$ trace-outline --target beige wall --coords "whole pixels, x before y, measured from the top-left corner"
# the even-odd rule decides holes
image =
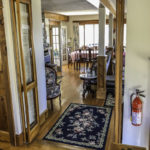
[[[124,107],[123,129],[123,143],[126,144],[132,145],[143,146],[148,148],[149,142],[149,138],[150,116],[150,64],[150,59],[149,61],[150,53],[150,21],[149,17],[150,11],[150,0],[129,0],[127,4],[127,8],[128,12],[127,13],[127,48],[126,57],[125,62],[126,60],[125,75],[125,86]],[[133,91],[137,86],[146,91],[145,92],[146,98],[143,98],[143,118],[142,125],[138,127],[131,125],[130,116],[130,96]]]

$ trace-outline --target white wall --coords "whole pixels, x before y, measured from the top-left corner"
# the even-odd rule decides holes
[[[32,10],[33,30],[34,48],[35,48],[36,66],[37,71],[38,89],[39,108],[39,110],[40,114],[46,110],[47,108],[46,91],[46,85],[45,72],[44,55],[43,41],[42,24],[42,19],[41,4],[41,0],[32,0]]]
[[[150,62],[148,58],[149,56],[150,58],[150,21],[149,17],[150,11],[150,0],[129,0],[127,6],[127,47],[126,58],[125,79],[125,86],[124,107],[123,132],[123,143],[126,144],[148,147],[149,143],[149,139],[150,111]],[[140,127],[136,127],[132,125],[131,126],[130,117],[130,95],[132,91],[133,88],[138,86],[145,90],[146,98],[143,99],[144,103],[143,108],[144,106],[143,117],[143,123]]]
[[[45,74],[44,59],[43,42],[42,27],[41,8],[41,0],[32,0],[33,27],[33,36],[35,52],[36,60],[37,75],[38,89],[39,109],[40,114],[46,110],[47,109],[46,90],[46,83]],[[15,130],[17,135],[21,134],[22,130],[21,116],[20,105],[17,87],[17,79],[15,63],[14,48],[12,31],[11,20],[10,4],[10,0],[3,0],[3,4],[4,8],[3,10],[4,16],[4,20],[5,30],[6,40],[8,55],[8,60],[10,79],[11,93],[13,106],[14,118],[15,126]]]
[[[18,135],[22,132],[21,121],[21,115],[20,117],[21,112],[19,108],[20,108],[20,104],[19,99],[17,87],[17,79],[15,63],[14,53],[13,42],[12,30],[11,26],[11,22],[10,9],[9,0],[3,0],[3,10],[4,18],[5,32],[7,48],[8,60],[9,73],[10,77],[10,82],[11,94],[13,107],[14,115],[15,130]]]

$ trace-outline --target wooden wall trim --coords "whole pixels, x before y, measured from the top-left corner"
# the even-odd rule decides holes
[[[49,24],[51,26],[59,26],[60,25],[60,21],[51,21],[50,19]]]
[[[69,21],[69,17],[64,15],[57,14],[49,12],[44,12],[44,14],[45,18],[46,18],[58,21]]]
[[[123,38],[124,20],[124,5],[125,1],[123,0],[116,0],[116,19],[116,62],[115,83],[115,143],[121,143],[122,137],[122,81],[123,63]]]
[[[73,21],[73,23],[79,23],[79,25],[92,24],[99,24],[99,20],[83,20],[79,21]],[[109,19],[106,19],[106,24],[110,23],[109,22]]]
[[[9,132],[1,131],[0,132],[0,141],[9,142],[10,142],[10,137]]]
[[[106,98],[106,56],[97,56],[97,67],[98,65],[97,69],[98,67],[97,72],[97,87],[96,98],[102,101],[104,101]]]
[[[16,146],[22,146],[24,143],[24,136],[23,131],[20,135],[16,135]]]
[[[39,118],[40,122],[40,126],[42,126],[44,124],[48,117],[48,109],[46,109],[40,116]]]
[[[72,22],[74,23],[79,23],[79,25],[92,24],[99,24],[99,20],[86,20],[76,21],[76,20]],[[106,19],[106,24],[109,24],[109,19]],[[125,25],[127,21],[124,17],[124,23]],[[112,21],[115,22],[116,22],[116,18]]]
[[[116,11],[113,7],[109,0],[101,0],[100,2],[106,7],[107,7],[114,16],[116,16]]]
[[[112,143],[111,148],[111,150],[129,150],[127,149],[134,150],[146,150],[146,148],[137,146],[128,145],[120,144]]]

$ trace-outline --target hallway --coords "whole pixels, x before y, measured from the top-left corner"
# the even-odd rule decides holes
[[[77,103],[86,104],[90,105],[103,106],[104,102],[96,99],[96,98],[93,99],[91,95],[87,95],[85,99],[82,98],[82,80],[80,80],[79,76],[80,72],[78,71],[74,71],[73,66],[68,68],[68,66],[63,66],[63,70],[62,75],[63,76],[61,85],[62,101],[62,106],[60,109],[59,104],[59,100],[57,99],[56,98],[53,102],[54,108],[53,112],[51,111],[49,111],[49,117],[46,122],[42,126],[38,136],[32,143],[26,146],[18,147],[14,147],[9,145],[5,143],[0,143],[0,148],[3,148],[11,150],[23,150],[30,149],[35,150],[33,149],[46,150],[50,149],[54,150],[73,149],[86,149],[75,146],[58,143],[56,144],[53,142],[46,141],[42,140],[42,139],[49,130],[68,106],[71,103]],[[108,134],[107,138],[106,149],[107,150],[111,149],[110,148],[110,144],[112,143],[113,139],[113,126],[114,116],[114,112],[113,112]],[[48,101],[48,107],[50,110],[50,104]],[[59,76],[62,74],[58,73],[58,77]]]

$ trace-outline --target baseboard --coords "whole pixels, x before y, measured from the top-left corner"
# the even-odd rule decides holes
[[[45,121],[47,120],[48,116],[48,109],[46,109],[40,116],[39,118],[40,122],[40,126],[42,126]]]
[[[10,142],[10,137],[9,132],[1,131],[0,132],[0,141],[9,142]]]
[[[40,116],[39,118],[40,122],[40,126],[42,126],[44,122],[45,122],[48,117],[48,109],[46,109]],[[20,135],[16,135],[16,146],[20,146],[24,144],[24,140],[23,137],[24,139],[23,134],[22,132]]]
[[[106,99],[106,90],[103,88],[98,88],[96,94],[96,98],[103,101]]]
[[[18,135],[16,135],[16,146],[20,146],[24,144],[23,133],[22,133]]]

